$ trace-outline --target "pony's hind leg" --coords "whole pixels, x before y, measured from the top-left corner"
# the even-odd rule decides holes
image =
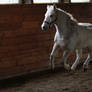
[[[76,49],[76,59],[74,63],[71,68],[72,71],[74,71],[79,63],[80,59],[82,56],[82,49],[78,49],[77,51]]]
[[[55,66],[54,62],[54,58],[57,52],[58,47],[57,43],[54,43],[54,45],[52,51],[50,55],[50,62],[51,70],[54,71]]]
[[[88,56],[83,65],[83,67],[84,71],[88,69],[88,66],[90,62],[92,59],[92,49],[89,49],[89,51]]]

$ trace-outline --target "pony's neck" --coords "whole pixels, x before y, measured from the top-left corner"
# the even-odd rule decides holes
[[[64,37],[68,36],[66,35],[74,32],[74,28],[73,30],[74,26],[76,26],[77,22],[75,20],[72,16],[73,15],[70,15],[66,12],[62,10],[58,10],[57,8],[57,21],[55,25],[56,29],[59,33],[59,34],[64,36]]]
[[[63,10],[63,12],[59,10],[57,10],[57,21],[55,25],[56,29],[56,32],[57,30],[60,34],[64,35],[66,33],[67,29],[67,16],[64,12]]]

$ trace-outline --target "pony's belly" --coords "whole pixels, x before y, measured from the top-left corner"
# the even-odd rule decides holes
[[[79,36],[76,40],[76,48],[81,48],[92,47],[92,31],[90,30],[91,31],[87,30],[89,31],[85,30],[87,31],[83,30],[85,31],[79,31],[82,33],[79,33]]]
[[[91,43],[92,40],[91,39],[87,39],[87,37],[84,37],[80,38],[82,37],[78,38],[76,36],[74,37],[70,40],[69,48],[72,49],[78,49],[85,48],[89,46],[92,46],[92,41]]]
[[[84,40],[83,41],[79,41],[76,43],[76,47],[74,48],[85,48],[91,46],[92,46],[92,42],[89,40],[90,41]]]
[[[84,39],[84,40],[79,39],[81,40],[73,39],[68,40],[62,39],[58,39],[57,41],[56,39],[56,43],[60,46],[60,48],[64,49],[68,49],[72,50],[84,48],[91,46],[92,46],[92,40],[88,40],[90,41]]]

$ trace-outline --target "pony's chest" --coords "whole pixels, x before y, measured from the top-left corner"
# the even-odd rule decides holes
[[[64,38],[65,37],[61,36],[57,31],[54,38],[54,42],[58,43],[59,44],[64,43]]]
[[[67,40],[62,37],[60,38],[61,37],[56,37],[55,41],[58,45],[59,46],[62,48],[67,48],[68,46],[69,40]]]
[[[76,41],[76,38],[74,41],[74,36],[71,40],[71,38],[68,39],[63,36],[59,37],[61,36],[56,35],[54,39],[55,43],[59,44],[57,45],[61,47],[59,48],[66,49],[74,49]]]
[[[56,34],[54,38],[54,42],[57,43],[58,46],[60,46],[60,48],[65,49],[69,49],[73,48],[71,44],[72,44],[71,37],[69,38],[68,36],[68,40],[66,36],[62,35],[60,35],[57,31]],[[74,43],[73,42],[73,44],[74,44]]]

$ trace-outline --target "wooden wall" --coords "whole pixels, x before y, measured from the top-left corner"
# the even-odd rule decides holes
[[[12,76],[18,74],[26,73],[30,71],[34,71],[40,69],[44,69],[42,68],[48,67],[49,63],[49,57],[53,44],[53,38],[55,33],[55,29],[53,28],[46,32],[47,31],[42,31],[40,27],[44,17],[44,14],[46,10],[46,5],[3,5],[1,6],[0,7],[0,79]],[[67,11],[73,14],[79,21],[86,22],[92,22],[92,5],[88,4],[87,5],[83,4],[79,5],[78,4],[72,5],[67,4],[65,5],[58,5],[58,7],[62,8]],[[58,63],[60,62],[58,61],[57,61]]]

